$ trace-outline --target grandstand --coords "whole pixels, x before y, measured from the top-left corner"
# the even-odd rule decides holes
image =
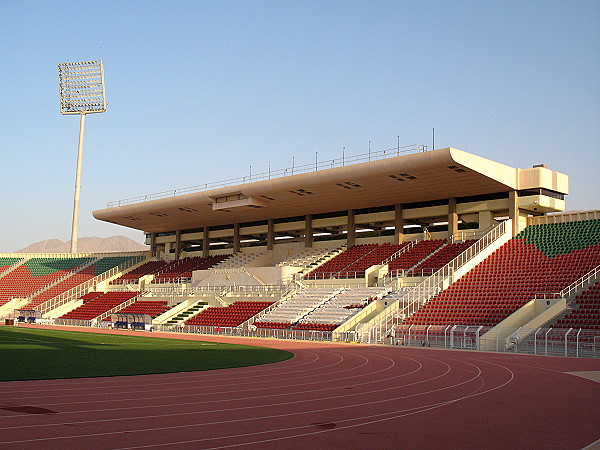
[[[429,151],[421,145],[359,155],[352,162],[337,160],[232,181],[119,201],[93,213],[97,219],[145,231],[150,252],[107,255],[0,255],[0,316],[25,317],[21,311],[36,311],[37,320],[58,324],[76,320],[87,326],[111,326],[116,315],[139,314],[147,316],[156,329],[259,336],[447,346],[505,351],[536,348],[541,335],[566,341],[577,334],[577,349],[585,342],[585,355],[600,356],[600,279],[600,213],[596,211],[564,213],[569,177],[540,164],[527,169],[514,168],[453,148]]]

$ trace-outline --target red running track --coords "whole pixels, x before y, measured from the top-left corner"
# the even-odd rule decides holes
[[[75,379],[0,383],[0,449],[101,449],[176,448],[184,449],[246,447],[304,449],[308,447],[334,449],[449,448],[549,448],[574,449],[586,447],[600,439],[600,383],[565,372],[580,371],[600,371],[600,361],[429,349],[232,338],[191,335],[177,335],[181,338],[268,346],[292,351],[296,357],[280,363],[236,369],[124,377]],[[174,336],[155,332],[156,337]]]

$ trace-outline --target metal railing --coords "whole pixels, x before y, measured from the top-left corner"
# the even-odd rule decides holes
[[[101,258],[90,258],[90,261],[79,266],[72,267],[66,270],[65,275],[52,281],[36,291],[28,295],[28,298],[32,300],[39,295],[60,283],[70,278],[74,275],[79,273],[85,269],[96,263]]]
[[[97,323],[99,323],[112,314],[118,312],[134,303],[139,299],[144,296],[148,294],[146,291],[143,291],[134,297],[125,301],[98,316],[92,320]]]
[[[392,261],[396,259],[403,254],[407,252],[411,249],[416,245],[418,241],[412,241],[408,243],[408,244],[397,251],[382,262],[382,265],[386,265],[390,263]]]
[[[575,294],[587,288],[588,284],[592,281],[596,280],[600,275],[600,264],[574,282],[557,293],[536,293],[534,299],[544,299],[569,298]]]
[[[354,164],[401,156],[402,155],[427,151],[427,145],[415,145],[406,146],[371,152],[353,156],[346,156],[336,159],[321,161],[316,160],[315,163],[296,166],[290,168],[274,170],[226,180],[214,182],[183,188],[171,190],[110,202],[107,204],[107,208],[115,207],[165,198],[181,195],[206,191],[231,186],[240,185],[294,175],[339,167]]]
[[[309,282],[312,280],[338,279],[357,279],[365,277],[365,270],[355,271],[345,271],[327,272],[323,272],[312,274],[305,275],[304,280],[305,282]]]
[[[376,333],[377,337],[370,335],[367,339],[371,342],[375,340],[379,340],[384,333],[401,318],[407,317],[415,313],[427,300],[436,295],[449,285],[455,271],[475,257],[507,232],[507,221],[502,221],[494,227],[480,239],[433,274],[408,291],[396,302],[389,306],[376,317],[370,327],[369,333]]]
[[[332,341],[332,332],[311,330],[277,329],[258,328],[252,329],[237,327],[204,326],[194,325],[187,325],[183,327],[179,325],[154,325],[155,331],[179,333],[184,333],[231,336],[251,337],[316,341]]]
[[[34,308],[44,314],[70,301],[78,298],[88,292],[90,288],[107,279],[140,262],[146,256],[139,255],[130,259],[130,260],[103,273],[74,287],[71,289],[45,302],[35,306]]]
[[[482,338],[492,327],[457,325],[438,326],[434,325],[400,325],[391,330],[385,343],[395,345],[493,351],[504,353],[513,353],[552,356],[600,358],[600,331],[580,328],[560,328],[544,327],[530,329],[498,327],[490,338]],[[508,331],[509,337],[504,339],[499,336],[505,336]]]

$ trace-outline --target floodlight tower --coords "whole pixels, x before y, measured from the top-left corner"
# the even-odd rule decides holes
[[[80,125],[77,162],[72,226],[71,253],[77,253],[80,187],[81,181],[81,170],[84,136],[85,114],[106,112],[106,103],[104,85],[104,76],[102,60],[85,62],[63,63],[58,64],[59,85],[61,114],[80,114]]]

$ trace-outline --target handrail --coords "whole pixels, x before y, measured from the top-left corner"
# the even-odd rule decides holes
[[[93,264],[99,261],[100,258],[91,258],[88,262],[81,265],[72,267],[71,269],[77,269],[74,271],[70,271],[70,268],[66,275],[51,282],[33,293],[29,294],[28,297],[31,301],[32,300],[39,295],[60,283],[70,278],[74,275],[79,273],[83,270],[89,267]]]
[[[10,266],[4,271],[0,273],[0,278],[15,270],[29,260],[31,258],[24,257],[26,258],[21,258],[21,259]]]
[[[269,306],[244,322],[237,326],[243,328],[247,328],[266,314],[272,310],[280,304],[284,302],[295,295],[298,291],[292,288],[285,292],[280,299]]]
[[[507,221],[503,221],[493,228],[480,239],[433,274],[408,291],[395,302],[374,318],[373,322],[368,331],[370,332],[381,327],[401,314],[408,316],[413,314],[430,298],[440,292],[444,289],[443,285],[453,274],[457,270],[490,245],[503,235],[507,229]],[[400,310],[400,304],[406,305]]]
[[[578,292],[579,288],[583,287],[586,283],[592,279],[598,278],[600,271],[600,264],[593,269],[588,272],[568,286],[564,288],[558,293],[536,293],[533,299],[564,298],[569,298],[573,292]]]
[[[125,301],[96,317],[92,321],[99,323],[110,315],[119,311],[129,306],[137,301],[141,297],[147,294],[147,291],[143,291],[134,297]]]
[[[389,263],[408,251],[418,243],[418,241],[410,241],[409,244],[403,247],[383,261],[382,265],[390,264]]]
[[[134,257],[122,264],[114,267],[108,271],[102,273],[95,277],[90,279],[55,297],[45,302],[35,306],[34,309],[38,310],[43,314],[48,312],[74,299],[87,292],[89,288],[111,277],[133,265],[139,263],[145,255],[140,255]]]
[[[338,275],[345,271],[347,268],[355,264],[377,250],[377,246],[375,246],[369,251],[351,262],[343,268],[335,273],[332,277],[333,278],[338,278],[334,276],[336,275]],[[363,271],[350,271],[345,273],[349,274],[353,273],[354,274],[354,278],[358,278],[357,276],[358,274],[362,274],[364,275],[365,270],[361,270]],[[346,277],[340,277],[343,278],[348,278]]]
[[[362,154],[324,161],[316,161],[314,163],[266,172],[215,182],[183,188],[171,190],[110,202],[107,204],[107,208],[116,207],[136,203],[140,203],[174,196],[200,192],[225,187],[251,183],[276,178],[290,176],[297,174],[310,172],[366,162],[395,157],[406,154],[427,151],[427,145],[412,145],[399,147]]]

